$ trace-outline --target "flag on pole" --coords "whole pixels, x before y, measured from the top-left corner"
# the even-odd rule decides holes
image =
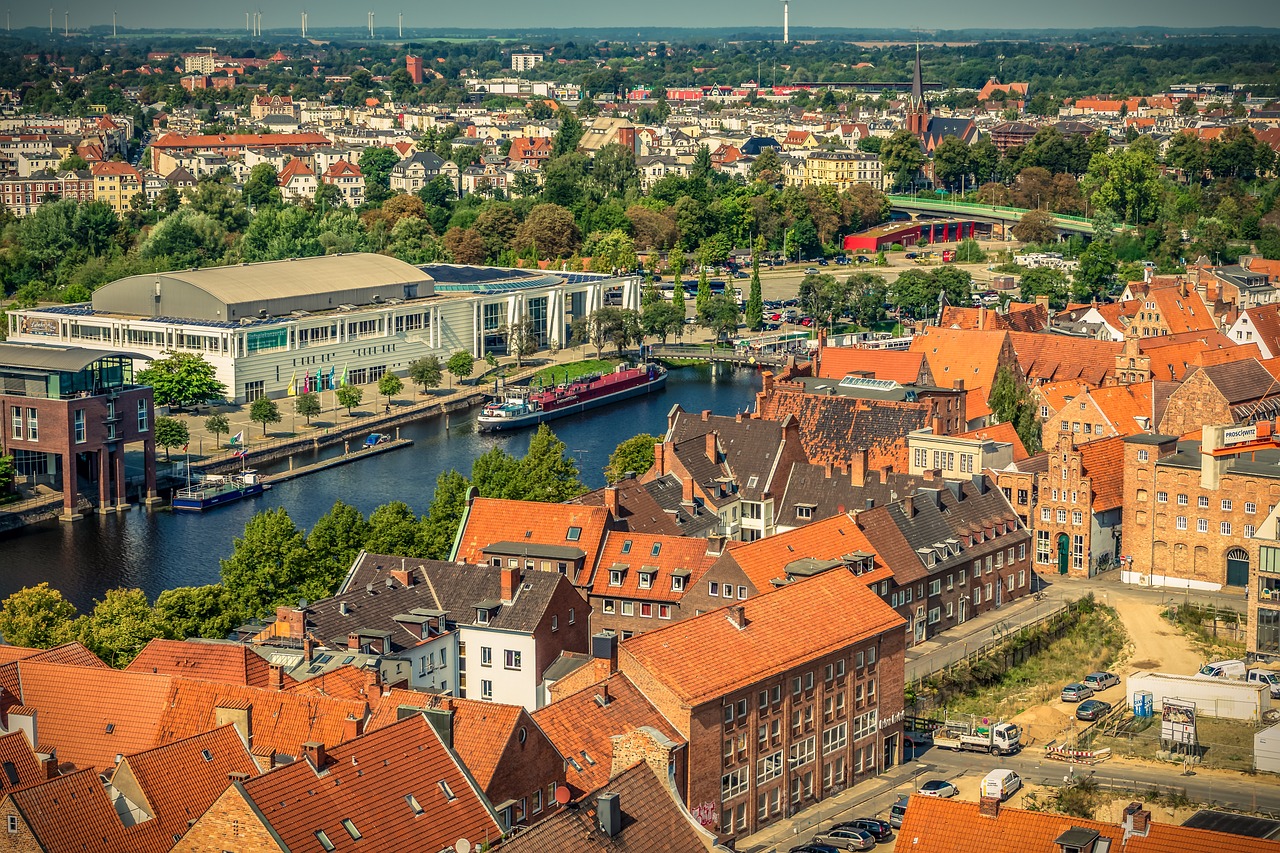
[[[343,370],[338,379],[338,385],[346,385],[347,370],[347,366],[344,362]]]
[[[304,386],[303,384],[304,393],[308,393],[312,391],[312,382],[309,370],[305,373],[304,380]]]
[[[336,387],[335,382],[335,374],[336,366],[331,366],[328,377],[328,386],[329,390],[333,390]]]
[[[229,446],[234,447],[240,445],[243,441],[243,431],[239,432],[229,440]]]
[[[287,393],[288,396],[296,396],[297,392],[296,377],[296,369],[291,376]]]
[[[239,458],[244,458],[247,454],[247,450],[242,448],[236,451],[234,455]]]

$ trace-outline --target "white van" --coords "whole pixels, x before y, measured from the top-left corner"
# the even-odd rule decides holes
[[[1269,688],[1272,698],[1280,698],[1280,674],[1269,670],[1261,669],[1249,669],[1247,679],[1248,683],[1257,683],[1266,684]]]
[[[1002,801],[1006,800],[1022,787],[1022,780],[1016,772],[1010,769],[996,769],[987,774],[982,781],[980,789],[981,796],[997,798]]]
[[[1202,666],[1196,675],[1200,677],[1215,678],[1227,678],[1237,680],[1245,680],[1247,675],[1247,666],[1244,661],[1236,659],[1211,662]]]

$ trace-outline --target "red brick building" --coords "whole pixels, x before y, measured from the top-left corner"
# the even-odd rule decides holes
[[[127,353],[107,353],[92,349],[0,343],[0,407],[6,421],[0,452],[14,456],[19,474],[55,483],[63,492],[63,520],[78,519],[82,480],[90,493],[96,489],[99,513],[129,509],[126,493],[125,448],[127,444],[142,442],[146,499],[154,498],[156,487],[153,389],[133,384],[132,357]],[[24,320],[24,324],[53,322],[48,320]]]
[[[899,761],[903,710],[904,621],[852,572],[834,570],[627,640],[619,648],[619,668],[689,743],[685,779],[676,780],[695,819],[723,841],[753,833],[779,819],[878,774]]]

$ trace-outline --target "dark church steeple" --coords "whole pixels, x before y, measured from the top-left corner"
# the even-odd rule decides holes
[[[916,56],[914,65],[911,96],[907,108],[906,127],[913,135],[923,138],[927,132],[929,123],[929,111],[923,95],[922,71],[919,44],[917,44]]]

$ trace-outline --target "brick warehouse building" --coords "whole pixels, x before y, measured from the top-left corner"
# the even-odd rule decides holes
[[[1280,500],[1280,443],[1273,435],[1269,421],[1243,427],[1227,425],[1205,426],[1201,442],[1162,435],[1137,435],[1125,439],[1123,521],[1124,534],[1122,580],[1127,583],[1207,590],[1247,586],[1251,565],[1251,538]]]
[[[867,579],[844,570],[833,570],[627,640],[619,646],[619,668],[688,741],[686,778],[677,782],[694,817],[722,841],[756,832],[771,823],[873,776],[899,761],[902,738],[905,621],[868,588]]]
[[[154,498],[156,486],[153,389],[133,384],[132,354],[73,347],[40,346],[0,343],[0,408],[7,422],[1,446],[4,454],[14,456],[18,474],[62,484],[64,521],[79,519],[80,478],[96,485],[98,512],[129,509],[126,494],[125,446],[142,441],[146,498]]]

